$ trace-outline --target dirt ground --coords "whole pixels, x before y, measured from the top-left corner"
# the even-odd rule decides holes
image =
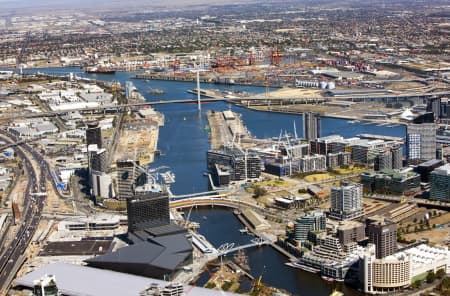
[[[404,237],[407,240],[414,240],[412,239],[418,240],[422,238],[424,238],[428,239],[432,243],[445,245],[444,241],[448,240],[450,233],[450,228],[446,227],[442,229],[434,229],[420,232],[416,233],[405,234]]]

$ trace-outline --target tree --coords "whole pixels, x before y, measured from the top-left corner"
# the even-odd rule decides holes
[[[417,280],[413,282],[412,285],[413,288],[419,288],[421,286],[422,282],[421,280]]]
[[[432,283],[434,282],[436,278],[436,273],[435,275],[434,271],[429,271],[427,274],[426,279],[427,283]]]
[[[443,277],[447,274],[446,273],[444,269],[440,269],[436,272],[436,277],[439,279],[445,278]]]
[[[257,198],[266,194],[267,193],[266,189],[265,189],[262,187],[258,185],[254,185],[256,186],[253,186],[254,192],[254,197]]]

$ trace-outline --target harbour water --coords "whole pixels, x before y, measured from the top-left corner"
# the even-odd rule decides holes
[[[160,105],[155,108],[165,115],[165,126],[160,129],[158,147],[162,154],[155,159],[154,166],[169,166],[176,176],[176,183],[171,185],[172,193],[177,194],[185,194],[204,191],[208,191],[208,182],[202,173],[206,167],[206,152],[209,148],[206,112],[208,110],[224,110],[229,108],[238,113],[242,114],[242,118],[251,133],[259,138],[278,137],[281,131],[286,131],[292,134],[294,130],[294,121],[299,136],[302,136],[302,115],[297,115],[255,111],[221,102],[202,104],[202,110],[199,114],[196,104],[182,104]],[[362,133],[377,134],[392,136],[405,137],[406,128],[400,125],[392,127],[380,126],[374,123],[353,123],[347,119],[322,118],[322,136],[333,134],[339,134],[345,137],[352,137]],[[172,100],[177,99],[196,99],[195,95],[185,92],[196,87],[196,83],[184,82],[145,80],[133,80],[135,85],[148,101]],[[24,70],[24,72],[38,72],[53,74],[67,75],[71,72],[79,76],[108,81],[118,81],[123,85],[134,76],[136,72],[117,72],[113,75],[97,74],[86,74],[76,67],[67,68],[49,68]],[[252,93],[264,93],[267,89],[263,87],[233,86],[205,84],[200,87],[207,89],[235,90],[246,91]],[[152,95],[147,92],[151,89],[157,89],[164,90],[164,94]]]
[[[293,133],[295,122],[299,137],[302,133],[302,117],[298,115],[253,111],[241,107],[231,106],[222,102],[217,102],[202,105],[202,111],[198,112],[196,104],[157,105],[156,109],[165,115],[165,126],[160,129],[158,147],[163,155],[155,159],[154,166],[168,165],[176,175],[176,183],[172,184],[171,188],[174,194],[182,194],[207,191],[208,187],[207,179],[202,174],[206,166],[206,153],[209,148],[206,110],[224,110],[229,108],[238,113],[242,114],[242,118],[251,133],[260,138],[277,137],[281,130]],[[329,295],[332,289],[332,285],[322,280],[319,276],[285,266],[286,258],[270,247],[253,248],[248,251],[251,273],[255,276],[263,275],[263,282],[286,290],[296,295]],[[229,242],[240,244],[247,243],[250,237],[241,235],[238,230],[242,227],[231,211],[217,209],[192,210],[191,219],[201,223],[200,232],[217,247],[222,243]],[[345,137],[352,137],[358,134],[365,133],[404,137],[406,132],[405,127],[401,126],[388,127],[370,123],[353,123],[344,119],[322,118],[322,135],[339,134]],[[185,91],[196,87],[195,83],[181,82],[134,80],[135,85],[148,101],[153,101],[194,98],[197,97]],[[123,85],[136,74],[132,72],[118,72],[114,75],[88,74],[81,72],[79,68],[52,68],[46,69],[24,70],[53,74],[67,74],[73,72],[79,76],[108,81],[118,81]],[[229,90],[239,90],[255,93],[263,93],[267,89],[258,87],[213,85],[202,85],[202,88]],[[342,285],[337,288],[347,295],[359,295],[356,291]],[[157,89],[164,90],[164,94],[148,94],[149,89]]]
[[[265,246],[246,249],[246,253],[251,270],[250,274],[256,278],[262,275],[262,281],[269,285],[283,289],[295,295],[306,296],[321,296],[330,295],[333,289],[341,290],[347,296],[363,295],[357,291],[348,287],[341,283],[331,283],[323,281],[319,275],[309,273],[305,271],[288,267],[284,263],[288,262],[287,258],[269,246]],[[202,208],[191,210],[190,220],[200,223],[200,227],[199,232],[204,235],[216,248],[225,243],[233,243],[240,245],[248,243],[252,237],[247,235],[242,235],[239,231],[243,226],[230,210],[215,208],[213,209]],[[197,282],[197,285],[205,284],[209,277],[207,273],[203,273]]]

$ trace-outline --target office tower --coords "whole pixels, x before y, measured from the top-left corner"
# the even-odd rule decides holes
[[[367,229],[367,233],[369,238],[369,242],[375,245],[376,251],[376,258],[380,259],[390,255],[396,252],[397,248],[397,224],[385,218],[377,216],[378,217],[372,217],[367,219],[366,223],[368,223]]]
[[[99,149],[103,148],[102,147],[102,142],[101,129],[99,126],[98,122],[90,122],[87,124],[86,133],[86,142],[88,146],[94,144],[96,144]]]
[[[450,202],[450,164],[447,164],[438,168],[437,168],[431,172],[430,176],[431,186],[430,195],[430,199],[439,201]]]
[[[442,144],[438,144],[437,146],[436,153],[436,159],[441,160],[443,159],[443,146]]]
[[[170,224],[169,203],[169,199],[167,193],[150,193],[142,195],[137,195],[127,198],[128,231],[131,232],[143,230],[150,228],[168,225]]]
[[[377,171],[381,171],[387,169],[392,169],[392,152],[389,150],[381,150],[376,153],[376,155],[374,161],[374,170]]]
[[[363,188],[361,184],[352,183],[348,183],[338,188],[332,188],[331,193],[331,200],[330,217],[335,219],[342,220],[352,219],[360,217],[364,215],[364,211],[362,201],[362,196]]]
[[[425,161],[430,160],[435,158],[436,154],[436,125],[433,123],[424,123],[420,124],[409,124],[407,128],[407,150],[408,162],[413,163],[417,163],[421,161]]]
[[[134,160],[117,160],[117,170],[118,176],[117,180],[118,190],[118,197],[120,200],[124,200],[134,195],[134,189],[136,184],[136,180],[138,175],[137,169],[136,169]]]
[[[108,168],[107,157],[107,153],[105,149],[99,149],[96,144],[92,144],[88,146],[88,153],[89,175],[89,182],[92,190],[91,194],[95,197],[107,198],[111,197],[112,189],[112,181],[110,176],[106,173]]]
[[[308,233],[311,231],[324,231],[326,228],[326,218],[325,214],[321,211],[315,211],[308,213],[304,216],[297,219],[294,224],[294,232],[295,240],[300,241],[306,241],[308,237]]]
[[[439,118],[441,117],[441,99],[439,98],[433,98],[429,100],[427,104],[427,110],[428,112],[432,112],[434,114],[434,118],[438,119]]]
[[[305,112],[303,115],[303,138],[304,138],[308,141],[314,140],[320,137],[321,131],[321,122],[320,115],[316,113],[309,112]]]
[[[391,150],[392,154],[392,169],[399,169],[403,168],[403,154],[402,147],[399,145],[395,145],[397,146],[393,146]]]
[[[89,167],[90,171],[105,172],[106,172],[108,168],[107,165],[107,154],[106,149],[99,149],[97,145],[96,144],[92,144],[88,146],[88,155]]]

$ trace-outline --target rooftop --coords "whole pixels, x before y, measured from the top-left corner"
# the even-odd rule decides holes
[[[15,280],[14,283],[32,289],[34,285],[32,281],[38,280],[49,274],[54,275],[58,288],[62,294],[70,296],[135,296],[147,288],[154,283],[165,286],[170,283],[160,280],[154,279],[106,270],[83,266],[63,263],[55,263],[43,267],[27,274]],[[184,285],[186,296],[207,296],[218,295],[231,296],[236,294],[195,287]]]
[[[435,169],[435,170],[431,173],[441,175],[450,176],[450,164],[445,164],[447,165],[444,165]]]

